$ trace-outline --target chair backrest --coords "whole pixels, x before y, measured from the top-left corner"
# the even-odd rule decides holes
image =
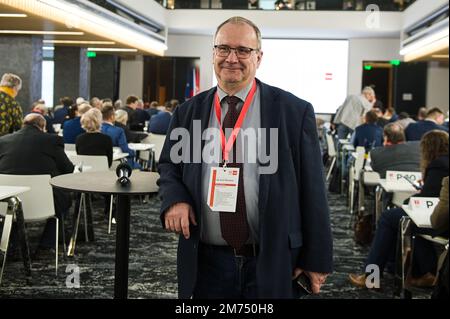
[[[66,143],[65,145],[64,143],[64,150],[67,151],[76,151],[76,144],[70,144]]]
[[[109,171],[108,160],[106,156],[81,155],[70,155],[69,158],[73,164],[79,167],[81,166],[83,168],[82,171],[97,172],[105,171]]]
[[[155,145],[153,149],[155,154],[155,161],[158,162],[160,157],[163,146],[165,141],[166,135],[163,135],[150,133],[145,139],[140,142],[142,143],[153,144]],[[143,152],[139,152],[144,154],[141,155],[145,158],[148,158],[148,153],[146,154]]]
[[[17,196],[21,199],[24,216],[25,221],[44,220],[55,215],[55,210],[54,205],[52,188],[50,184],[51,175],[18,175],[0,174],[0,185],[19,186],[26,186],[30,187],[30,190]]]
[[[325,134],[326,138],[328,153],[329,157],[335,157],[336,155],[336,151],[332,135],[327,133]]]
[[[362,146],[360,146],[356,148],[356,151],[357,155],[354,164],[354,178],[357,180],[359,180],[360,173],[362,168],[363,168],[365,153],[365,148]]]

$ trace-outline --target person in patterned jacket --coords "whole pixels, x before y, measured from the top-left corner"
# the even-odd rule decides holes
[[[8,134],[18,130],[22,127],[22,122],[23,114],[22,109],[20,105],[15,99],[22,86],[22,81],[20,77],[14,74],[10,73],[6,73],[1,77],[0,88],[0,136]]]

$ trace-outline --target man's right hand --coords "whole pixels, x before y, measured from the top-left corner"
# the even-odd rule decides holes
[[[178,233],[182,232],[185,238],[185,239],[189,239],[190,235],[189,227],[190,223],[197,225],[194,212],[192,208],[189,204],[185,203],[177,203],[172,206],[166,211],[165,216],[165,228],[169,231]]]

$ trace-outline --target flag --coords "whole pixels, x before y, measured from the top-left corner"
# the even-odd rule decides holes
[[[200,80],[199,71],[199,67],[192,67],[188,72],[185,90],[185,98],[186,100],[191,98],[195,95],[199,93],[200,89],[200,84],[199,86]]]

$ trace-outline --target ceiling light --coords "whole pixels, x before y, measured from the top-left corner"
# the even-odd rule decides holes
[[[448,54],[438,54],[430,56],[433,58],[447,58],[448,60],[449,56]]]
[[[84,32],[77,32],[57,31],[44,31],[24,30],[0,30],[0,34],[18,34],[37,35],[84,35]]]
[[[123,48],[89,48],[86,50],[90,51],[101,52],[135,52],[139,51],[137,49]]]
[[[113,41],[90,41],[70,40],[44,40],[43,42],[47,44],[81,44],[100,45],[112,45],[117,44]]]
[[[43,51],[44,50],[54,51],[56,49],[53,47],[43,47]]]
[[[21,14],[13,13],[0,13],[0,18],[6,18],[10,17],[13,18],[22,18],[29,17],[25,14],[19,13]]]
[[[131,25],[127,20],[122,22],[119,15],[116,21],[111,19],[112,13],[105,10],[105,15],[101,15],[84,8],[76,2],[70,2],[67,0],[0,0],[1,3],[25,12],[33,14],[49,20],[64,24],[68,27],[72,27],[122,44],[146,52],[162,56],[167,48],[165,42],[167,35],[163,36],[146,30],[135,24]],[[88,1],[79,1],[82,3],[88,4]]]
[[[449,44],[449,38],[447,35],[446,37],[438,40],[432,43],[430,43],[424,46],[409,52],[409,53],[404,54],[404,60],[405,62],[409,62],[440,51],[445,49],[448,48]]]

